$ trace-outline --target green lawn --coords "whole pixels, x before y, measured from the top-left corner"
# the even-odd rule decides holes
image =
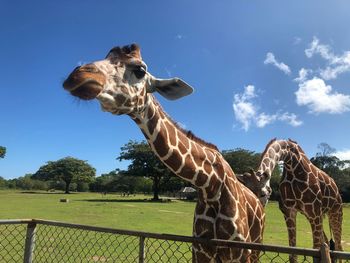
[[[191,235],[192,231],[192,222],[195,203],[191,202],[176,201],[161,203],[142,201],[150,196],[122,197],[118,195],[107,194],[105,197],[100,194],[90,193],[71,194],[67,195],[59,193],[27,193],[15,191],[0,191],[0,219],[14,219],[35,218],[60,221],[106,227],[151,232],[184,235]],[[264,237],[264,243],[269,244],[284,245],[288,245],[287,232],[283,217],[276,202],[269,202],[266,209],[266,227]],[[303,216],[299,214],[297,229],[297,245],[300,247],[312,247],[310,226]],[[344,210],[343,233],[343,246],[345,251],[350,251],[350,206],[345,205]],[[70,202],[66,203],[58,202],[62,198],[68,198]],[[325,221],[325,232],[329,233],[328,223]]]

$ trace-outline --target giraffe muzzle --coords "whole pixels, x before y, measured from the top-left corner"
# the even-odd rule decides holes
[[[70,92],[72,95],[84,100],[90,100],[96,98],[101,91],[102,91],[106,81],[106,78],[103,73],[98,70],[97,67],[92,64],[88,64],[83,66],[75,68],[73,71],[64,82],[63,85],[64,89]]]

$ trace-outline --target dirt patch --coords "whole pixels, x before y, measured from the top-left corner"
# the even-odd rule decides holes
[[[160,212],[170,213],[181,214],[185,214],[185,212],[172,211],[168,210],[157,210]]]
[[[107,262],[107,258],[103,256],[98,256],[96,255],[91,258],[93,262]]]

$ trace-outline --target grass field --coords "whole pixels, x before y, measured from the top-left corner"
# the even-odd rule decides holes
[[[67,195],[59,193],[29,193],[14,191],[0,191],[0,219],[12,219],[37,218],[98,226],[150,232],[184,235],[191,235],[192,231],[192,224],[195,202],[174,201],[161,203],[143,201],[150,196],[143,196],[139,195],[130,197],[124,197],[108,194],[105,196],[95,193],[87,193],[71,194]],[[264,237],[264,243],[268,244],[283,245],[288,245],[287,232],[283,217],[276,202],[271,202],[267,205],[266,212],[267,216],[266,221],[266,227]],[[298,215],[297,230],[297,245],[300,247],[312,247],[311,233],[309,224],[302,215]],[[345,205],[344,210],[343,233],[343,247],[345,251],[350,251],[350,206]],[[69,198],[69,203],[63,203],[58,201],[62,198]],[[325,232],[329,233],[328,223],[325,222]]]

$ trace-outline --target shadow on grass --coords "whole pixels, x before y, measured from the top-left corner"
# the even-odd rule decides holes
[[[32,191],[22,191],[19,193],[24,194],[36,194],[51,195],[59,194],[60,195],[65,195],[69,194],[68,195],[76,194],[78,193],[72,192],[68,193],[62,192],[48,192]]]
[[[148,199],[83,199],[78,201],[93,202],[122,202],[120,203],[127,202],[144,203],[167,203],[173,201],[170,199],[162,199],[158,200]]]

